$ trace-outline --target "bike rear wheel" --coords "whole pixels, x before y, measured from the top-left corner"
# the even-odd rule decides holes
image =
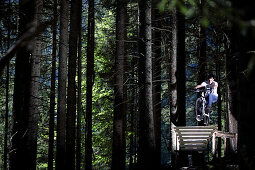
[[[197,98],[195,105],[195,109],[196,117],[197,121],[199,121],[203,120],[203,118],[205,106],[203,103],[203,102],[202,98]]]

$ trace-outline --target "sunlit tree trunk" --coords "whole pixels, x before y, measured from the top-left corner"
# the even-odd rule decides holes
[[[94,37],[95,27],[94,6],[94,0],[89,0],[88,3],[89,3],[88,20],[88,28],[87,41],[89,42],[87,46],[87,73],[86,78],[87,76],[86,85],[86,120],[85,147],[85,169],[90,170],[92,169],[92,156],[93,152],[92,147],[92,97],[93,95],[92,90],[95,76],[94,69]]]
[[[126,28],[127,6],[126,0],[117,0],[117,4],[116,25],[116,45],[115,68],[115,74],[114,97],[114,113],[113,128],[112,163],[112,169],[115,170],[121,169],[125,169],[126,147],[126,138],[125,134],[126,128],[126,120],[127,106],[126,85],[124,84],[126,81],[125,75],[126,57],[126,48],[125,50],[126,43],[125,43],[127,35]]]
[[[184,14],[181,13],[180,8],[177,7],[172,10],[172,23],[171,21],[172,29],[172,35],[171,44],[172,46],[170,60],[170,69],[171,67],[170,76],[170,85],[171,96],[170,104],[171,124],[171,128],[174,126],[185,126],[186,124],[186,73],[185,68],[186,70],[185,37],[185,18]],[[186,160],[185,154],[180,154],[182,162],[180,163],[184,163]],[[172,152],[172,162],[174,165],[175,159],[175,152]],[[170,140],[174,139],[173,135]]]
[[[174,8],[171,13],[171,20],[172,18],[171,27],[172,25],[171,34],[171,43],[170,62],[170,73],[169,71],[170,77],[169,75],[170,81],[170,112],[171,122],[175,125],[177,125],[178,118],[177,111],[177,40],[178,42],[177,37],[177,10],[178,9]]]
[[[55,115],[55,100],[56,74],[56,56],[57,44],[56,40],[57,32],[56,34],[57,20],[57,0],[54,0],[53,12],[54,18],[52,25],[53,36],[52,39],[53,39],[52,46],[52,59],[51,78],[51,82],[50,101],[50,108],[49,113],[50,111],[49,130],[49,138],[48,157],[48,170],[53,170],[54,151],[54,129],[55,125],[54,121]]]
[[[58,105],[57,116],[57,133],[56,164],[56,169],[59,170],[65,169],[65,159],[66,151],[65,147],[66,139],[66,91],[67,69],[67,57],[68,35],[68,17],[69,19],[68,5],[69,5],[67,0],[61,0],[60,12],[60,38],[59,43],[60,41],[59,50],[59,60],[58,81],[58,102],[57,107]]]

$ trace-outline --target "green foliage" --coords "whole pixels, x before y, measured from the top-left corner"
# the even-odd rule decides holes
[[[95,15],[100,15],[101,19],[96,20],[95,39],[96,39],[95,54],[95,80],[93,88],[93,125],[92,129],[93,133],[92,137],[93,143],[93,165],[96,169],[100,169],[110,167],[111,155],[111,143],[113,112],[113,72],[114,60],[115,38],[114,29],[115,21],[115,17],[111,11],[106,9],[102,8],[99,13]],[[83,81],[84,86],[86,81]]]

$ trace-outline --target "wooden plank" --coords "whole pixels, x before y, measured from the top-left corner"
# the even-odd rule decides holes
[[[195,139],[207,140],[208,138],[208,136],[196,136],[198,137],[194,136],[182,136],[181,139],[186,140],[191,140],[189,139],[197,140]]]
[[[193,146],[200,147],[206,147],[207,145],[207,143],[188,143],[186,144],[181,144],[180,147],[186,146],[185,147]]]
[[[180,144],[207,144],[208,142],[207,141],[203,141],[199,140],[200,141],[180,141]]]
[[[180,146],[181,149],[186,148],[186,149],[190,148],[191,149],[196,148],[200,148],[207,149],[207,145],[186,145],[184,146]]]
[[[203,151],[208,149],[206,148],[183,148],[180,150],[185,151]]]
[[[214,126],[176,126],[178,127],[174,127],[174,129],[211,129],[215,130],[218,128]]]
[[[178,137],[182,137],[183,136],[188,137],[186,136],[200,137],[208,137],[209,138],[213,135],[211,134],[180,134],[182,135],[178,135]]]
[[[215,133],[216,137],[220,137],[229,138],[235,138],[235,134],[237,133],[232,133],[220,131],[216,131]]]
[[[176,130],[176,133],[213,133],[216,131],[210,130],[194,130],[196,131],[192,130],[184,130],[182,131]]]
[[[180,135],[185,134],[210,134],[208,135],[213,134],[213,132],[209,132],[199,131],[201,132],[193,131],[194,132],[191,131],[189,132],[178,132],[176,133]]]

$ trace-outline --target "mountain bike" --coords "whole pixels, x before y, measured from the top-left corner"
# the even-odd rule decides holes
[[[208,96],[210,92],[210,88],[206,87],[202,87],[198,89],[197,88],[195,92],[198,93],[198,98],[196,100],[195,106],[196,120],[199,122],[204,121],[204,124],[207,126],[209,123],[209,110],[208,113],[206,109],[209,109],[207,105],[207,101],[206,99]]]

